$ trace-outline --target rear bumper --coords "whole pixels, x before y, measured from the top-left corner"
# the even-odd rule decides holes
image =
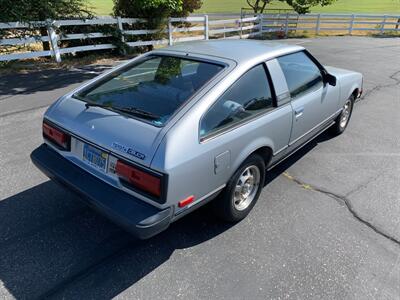
[[[141,239],[149,238],[166,229],[171,222],[173,211],[171,207],[163,210],[154,207],[106,183],[77,166],[60,155],[44,143],[31,153],[32,162],[45,174],[50,178],[66,186],[81,195],[83,200],[88,204],[113,221],[126,229],[135,236]]]

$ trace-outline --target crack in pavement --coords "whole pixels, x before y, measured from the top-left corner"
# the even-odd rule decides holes
[[[374,231],[380,235],[386,238],[400,246],[400,240],[397,239],[384,232],[384,231],[368,221],[359,216],[352,205],[350,200],[346,196],[340,195],[324,189],[310,185],[294,177],[287,172],[283,172],[282,175],[286,178],[300,186],[303,189],[321,193],[335,200],[339,203],[345,205],[354,218]]]
[[[379,173],[375,174],[376,175],[365,182],[361,184],[360,184],[352,190],[347,193],[346,194],[345,196],[346,198],[353,194],[354,194],[362,190],[367,187],[368,187],[368,185],[376,180],[382,176],[382,172],[377,172]]]
[[[389,76],[389,79],[393,80],[396,82],[389,84],[380,84],[375,86],[369,90],[364,93],[356,102],[359,102],[363,100],[368,96],[371,94],[384,88],[394,87],[400,85],[400,79],[396,78],[400,73],[400,71],[397,71],[395,72]]]

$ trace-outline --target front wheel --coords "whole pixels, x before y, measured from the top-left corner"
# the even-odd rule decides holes
[[[355,101],[354,96],[351,96],[345,103],[342,110],[341,114],[336,118],[335,123],[331,128],[331,132],[335,135],[339,135],[343,133],[347,127],[351,117]]]
[[[243,163],[233,175],[227,184],[223,192],[214,202],[214,208],[217,215],[229,222],[237,222],[245,218],[254,206],[260,195],[265,179],[265,166],[263,158],[258,155],[253,154],[244,161]]]

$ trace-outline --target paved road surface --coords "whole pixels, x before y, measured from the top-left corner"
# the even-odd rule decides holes
[[[189,298],[212,299],[217,298],[248,299],[399,299],[400,295],[400,100],[400,39],[385,39],[346,37],[330,37],[314,39],[289,41],[305,45],[325,64],[362,71],[365,76],[365,96],[356,106],[351,122],[345,134],[336,138],[323,135],[268,175],[268,183],[252,213],[242,222],[233,226],[221,223],[211,215],[207,206],[172,225],[167,231],[148,241],[136,241],[118,227],[83,205],[74,194],[49,181],[29,161],[29,152],[41,143],[41,118],[46,106],[64,93],[91,77],[106,66],[90,66],[68,71],[48,71],[22,75],[0,76],[0,298],[54,298],[107,299],[114,297],[125,299]]]

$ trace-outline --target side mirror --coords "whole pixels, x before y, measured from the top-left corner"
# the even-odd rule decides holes
[[[327,83],[332,86],[336,86],[337,82],[337,81],[336,77],[330,74],[325,70],[321,73],[323,74],[323,79],[324,83]]]

